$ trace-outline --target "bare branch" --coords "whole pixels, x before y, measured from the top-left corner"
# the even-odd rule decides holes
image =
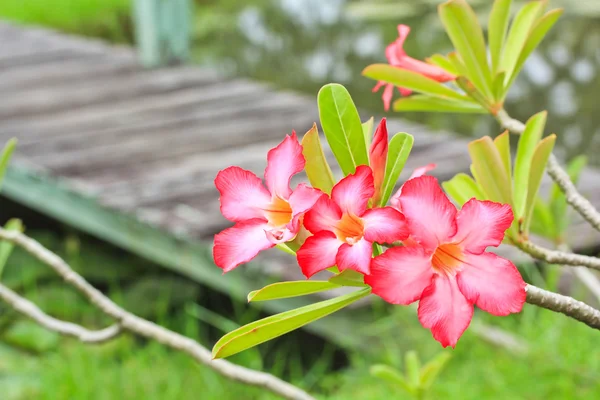
[[[574,299],[570,297],[551,292],[528,284],[526,288],[527,293],[526,302],[556,312],[558,312],[582,322],[592,328],[600,330],[600,311],[595,309],[588,305],[580,301]]]
[[[24,249],[40,261],[49,266],[67,282],[86,297],[93,304],[105,314],[115,319],[123,329],[147,338],[155,340],[173,349],[186,353],[199,362],[209,367],[225,377],[243,383],[264,388],[286,399],[295,400],[316,400],[312,396],[301,389],[268,373],[257,371],[233,364],[225,360],[212,360],[211,352],[196,341],[141,318],[123,309],[91,285],[82,277],[72,270],[66,262],[36,241],[17,231],[8,231],[0,228],[0,240],[7,240]]]
[[[554,154],[551,154],[548,160],[547,169],[548,174],[560,188],[565,195],[567,203],[571,205],[577,212],[597,230],[600,231],[600,213],[591,203],[591,202],[581,195],[571,180],[568,174],[560,165]],[[503,127],[516,134],[522,134],[526,126],[521,122],[512,118],[502,109],[497,113],[496,118]]]
[[[585,285],[596,298],[600,304],[600,281],[595,273],[583,266],[573,267],[574,275]],[[558,250],[565,252],[572,252],[571,248],[565,243],[563,243],[557,246]]]
[[[121,333],[121,329],[118,324],[112,325],[104,329],[95,331],[87,329],[79,325],[69,322],[59,320],[46,314],[32,302],[20,296],[4,285],[0,284],[0,298],[20,313],[28,317],[47,329],[58,333],[62,335],[73,337],[85,343],[102,343],[113,339]]]
[[[537,245],[529,241],[515,243],[516,246],[533,257],[547,262],[553,264],[558,264],[577,267],[582,266],[598,270],[600,270],[600,258],[598,258],[561,251],[547,249]]]

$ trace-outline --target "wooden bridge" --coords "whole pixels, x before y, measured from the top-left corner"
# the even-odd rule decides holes
[[[224,276],[212,262],[210,244],[212,235],[230,224],[218,212],[218,194],[212,183],[217,171],[229,165],[239,165],[262,176],[268,151],[293,129],[304,133],[317,119],[316,98],[271,89],[268,85],[243,79],[225,79],[213,70],[191,66],[182,66],[148,70],[139,67],[133,50],[35,28],[25,28],[0,22],[0,142],[16,137],[19,141],[13,164],[7,174],[3,195],[62,222],[128,250],[238,299],[244,299],[248,292],[274,280],[301,278],[295,262],[274,251],[259,258],[257,262]],[[389,120],[389,132],[405,131],[415,135],[415,144],[403,177],[416,167],[434,161],[439,164],[434,174],[444,180],[469,167],[466,141],[445,132],[430,133],[422,126],[395,118]],[[591,248],[600,244],[600,235],[579,222],[573,227],[572,244],[575,248]],[[581,180],[582,191],[600,207],[600,173],[587,169]],[[310,326],[325,335],[343,329],[343,314]],[[267,311],[274,312],[305,304],[307,299],[299,298],[264,305]]]

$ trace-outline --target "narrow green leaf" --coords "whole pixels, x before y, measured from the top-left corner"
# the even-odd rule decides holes
[[[508,88],[511,86],[509,85],[505,85],[505,79],[506,75],[504,71],[497,73],[493,79],[492,89],[494,97],[496,104],[502,104]]]
[[[391,196],[394,188],[397,182],[407,160],[414,142],[413,136],[407,133],[398,133],[393,136],[389,143],[388,152],[385,175],[382,187],[382,197],[379,203],[380,206],[384,206]]]
[[[364,275],[360,274],[359,272],[347,269],[340,273],[331,277],[328,281],[333,284],[341,286],[345,286],[362,287],[366,286],[364,282]]]
[[[554,215],[553,217],[552,211],[549,205],[544,202],[538,195],[534,203],[533,212],[529,228],[530,232],[549,239],[554,242],[558,239]]]
[[[511,76],[509,78],[506,87],[510,87],[520,72],[527,59],[542,41],[548,32],[558,20],[563,13],[563,9],[555,9],[548,12],[541,18],[537,22],[530,32],[517,61]]]
[[[442,186],[448,195],[461,207],[468,201],[473,198],[480,200],[485,200],[486,196],[476,182],[469,176],[463,173],[459,173],[448,181],[442,183]]]
[[[405,364],[406,374],[412,386],[416,387],[420,387],[420,370],[421,368],[419,359],[417,353],[414,351],[408,351],[405,355]]]
[[[8,259],[14,247],[14,243],[6,241],[0,241],[0,278],[2,275],[2,273]],[[5,225],[4,230],[23,232],[24,231],[24,227],[21,220],[17,219],[10,219]]]
[[[467,77],[484,96],[488,98],[492,98],[491,85],[491,75],[487,60],[487,55],[484,37],[476,15],[472,9],[465,0],[449,0],[438,7],[439,15],[454,46],[460,55],[463,62],[467,69]]]
[[[370,294],[370,288],[365,288],[348,294],[281,313],[253,322],[242,327],[223,336],[215,345],[212,350],[213,358],[222,358],[230,356],[289,332],[341,309],[358,300]]]
[[[248,302],[252,302],[279,299],[302,296],[332,289],[340,287],[339,285],[325,281],[297,281],[281,282],[268,285],[258,290],[253,291],[248,294]]]
[[[498,136],[494,139],[494,143],[502,159],[506,172],[508,178],[512,180],[512,166],[510,148],[510,144],[509,133],[506,129],[502,134]]]
[[[517,62],[526,42],[530,32],[536,21],[541,11],[545,5],[545,1],[533,1],[528,3],[520,9],[512,23],[502,52],[502,56],[498,70],[503,70],[506,74],[507,85],[513,75]]]
[[[537,145],[542,137],[544,128],[546,123],[547,112],[543,111],[533,116],[527,121],[525,129],[519,140],[514,167],[514,207],[515,219],[519,219],[525,216],[527,196],[527,189],[529,185],[529,181],[532,159]]]
[[[364,138],[362,126],[358,112],[351,97],[346,88],[338,84],[327,84],[321,88],[318,94],[318,105],[321,124],[330,147],[342,170],[345,175],[351,174],[355,172],[357,166],[362,165],[369,165],[368,154]]]
[[[468,79],[460,75],[455,81],[457,85],[477,103],[493,114],[495,113],[498,107],[494,105],[493,98],[487,97],[480,92]]]
[[[0,188],[1,188],[5,173],[13,152],[14,152],[17,142],[16,138],[11,138],[5,145],[0,156]]]
[[[293,255],[291,256],[296,256],[296,251],[295,251],[290,247],[289,243],[292,243],[290,242],[286,243],[280,243],[275,246],[277,248],[288,254]]]
[[[448,53],[448,59],[452,64],[457,72],[457,76],[461,76],[466,78],[468,76],[468,72],[466,67],[464,63],[459,54],[455,51]]]
[[[535,152],[532,158],[528,185],[527,194],[526,210],[524,224],[524,231],[527,235],[530,223],[533,213],[534,202],[540,187],[544,171],[549,157],[553,149],[557,135],[552,134],[542,140],[536,147]]]
[[[424,389],[427,389],[431,387],[439,375],[451,358],[451,353],[444,352],[439,354],[433,359],[424,366],[421,371],[421,384]]]
[[[512,0],[495,0],[489,17],[488,30],[488,41],[492,67],[492,73],[495,74],[498,72],[498,68],[506,36],[509,20]]]
[[[374,64],[367,67],[363,71],[363,75],[370,78],[387,82],[400,87],[404,87],[421,93],[450,100],[454,99],[464,101],[471,101],[468,97],[463,95],[432,79],[430,79],[418,73],[386,64]]]
[[[446,57],[440,54],[435,54],[426,59],[426,61],[431,64],[438,66],[441,68],[454,75],[459,75],[459,73],[452,62]]]
[[[470,142],[468,146],[470,155],[472,160],[472,165],[477,181],[489,199],[494,201],[508,204],[512,204],[512,192],[509,178],[506,173],[501,155],[496,148],[491,138],[487,136],[483,138]]]
[[[370,119],[362,123],[362,128],[366,146],[367,150],[368,151],[370,147],[373,134],[374,121],[374,117],[371,117]]]
[[[411,385],[400,372],[388,366],[384,365],[373,365],[370,369],[371,375],[386,381],[390,383],[398,386],[409,393],[416,394],[418,388]]]
[[[400,98],[393,103],[393,107],[394,111],[416,111],[439,112],[464,113],[487,113],[487,111],[476,103],[444,99],[425,95],[414,95]]]
[[[305,171],[312,186],[319,189],[328,194],[330,194],[335,182],[331,169],[326,160],[320,140],[316,124],[313,124],[312,128],[305,134],[302,140],[303,154],[306,160]]]

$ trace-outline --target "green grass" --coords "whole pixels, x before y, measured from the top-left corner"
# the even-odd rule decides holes
[[[29,0],[25,1],[19,0],[1,0],[0,5],[0,19],[4,19],[18,23],[39,25],[67,32],[103,38],[109,40],[118,42],[131,41],[132,37],[131,24],[129,20],[131,0]]]
[[[135,399],[186,400],[273,399],[277,397],[263,391],[227,381],[205,366],[199,365],[185,355],[126,334],[114,342],[96,346],[81,344],[72,339],[60,337],[26,322],[13,312],[3,307],[0,311],[0,328],[3,341],[0,345],[0,392],[3,400],[48,399],[56,400]],[[599,398],[600,392],[600,334],[584,325],[557,314],[526,305],[524,312],[517,316],[498,318],[482,313],[475,315],[478,321],[500,327],[526,341],[531,349],[526,355],[517,355],[487,343],[469,329],[452,352],[453,356],[432,390],[429,399],[456,399],[460,400],[503,399],[551,400]],[[391,307],[377,300],[373,305],[373,324],[355,328],[364,333],[366,341],[385,350],[374,353],[348,351],[349,364],[340,361],[332,346],[314,347],[315,338],[305,334],[293,333],[275,342],[238,354],[232,361],[283,376],[324,400],[356,400],[410,398],[399,389],[368,375],[369,366],[382,363],[401,369],[404,352],[415,349],[424,362],[443,350],[418,323],[414,310],[408,307]],[[120,303],[155,321],[196,339],[208,347],[226,330],[258,317],[255,311],[242,304],[233,304],[233,309],[204,291],[190,290],[185,281],[171,273],[154,269],[142,260],[121,253],[87,239],[71,235],[61,238],[47,232],[38,232],[34,236],[62,255],[76,268]],[[110,322],[28,256],[17,251],[11,257],[2,280],[58,317],[79,322],[91,327],[104,327]],[[161,294],[152,288],[154,280],[177,290],[163,290]]]

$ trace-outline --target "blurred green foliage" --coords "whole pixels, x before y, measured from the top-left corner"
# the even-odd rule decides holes
[[[0,5],[0,18],[5,19],[19,23],[41,25],[61,30],[67,32],[99,37],[116,42],[131,42],[133,36],[131,23],[129,19],[131,0],[57,0],[47,1],[33,0],[29,1],[15,0],[1,0]]]

